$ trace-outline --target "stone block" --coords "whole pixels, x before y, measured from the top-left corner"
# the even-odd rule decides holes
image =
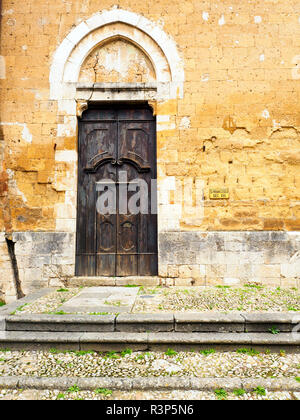
[[[99,316],[95,316],[65,315],[23,315],[22,317],[18,316],[7,316],[7,331],[25,331],[48,332],[113,332],[115,329],[115,316],[111,315]]]
[[[295,326],[300,323],[300,315],[296,314],[288,313],[265,313],[261,314],[253,313],[242,313],[241,316],[245,319],[247,332],[251,333],[252,332],[269,333],[273,327],[282,333],[292,332]]]
[[[279,264],[268,265],[264,264],[253,264],[252,267],[252,272],[254,277],[267,278],[280,278],[281,270],[281,268]]]
[[[0,314],[0,331],[5,331],[6,327],[6,325],[5,316],[1,316]]]
[[[132,278],[116,278],[116,286],[121,286],[134,285],[148,287],[152,287],[159,286],[160,284],[160,279],[157,277],[134,277]]]
[[[178,267],[179,273],[179,277],[183,279],[187,279],[191,278],[192,274],[192,270],[191,266],[186,265],[182,265]]]
[[[214,332],[218,333],[231,332],[244,332],[244,326],[245,322],[243,318],[238,314],[205,313],[199,313],[195,314],[175,314],[175,332],[200,332]]]
[[[179,278],[175,279],[175,286],[180,287],[190,287],[195,285],[195,280],[192,278]]]
[[[168,268],[168,277],[170,278],[174,278],[178,277],[179,270],[178,272],[178,266],[176,265],[169,265]]]
[[[116,331],[125,332],[136,332],[140,333],[147,332],[169,332],[174,330],[174,316],[171,314],[152,314],[148,315],[138,314],[122,314],[117,317],[116,322]]]
[[[80,341],[80,348],[83,350],[106,351],[121,351],[126,349],[130,347],[134,351],[143,351],[147,350],[148,334],[144,333],[137,334],[131,333],[120,333],[85,333],[81,334]]]
[[[168,267],[167,265],[159,264],[159,276],[162,277],[168,277]]]
[[[296,278],[300,277],[300,262],[296,262],[298,263],[286,264],[281,264],[281,276],[287,278]]]
[[[241,282],[240,278],[231,278],[225,277],[223,280],[224,285],[227,286],[237,286],[241,284]]]

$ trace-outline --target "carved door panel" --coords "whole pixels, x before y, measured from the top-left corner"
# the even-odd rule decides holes
[[[76,276],[146,276],[157,275],[157,243],[156,186],[154,182],[156,178],[156,142],[155,121],[151,109],[145,106],[135,107],[116,106],[109,108],[97,108],[86,111],[79,123],[79,161],[78,184],[77,239]],[[99,204],[105,192],[116,211],[106,213]],[[109,193],[108,180],[114,186]],[[143,189],[142,200],[138,194]]]

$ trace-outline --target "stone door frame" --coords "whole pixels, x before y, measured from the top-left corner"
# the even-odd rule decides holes
[[[67,35],[54,54],[50,71],[50,100],[57,102],[58,115],[57,136],[62,145],[67,137],[69,144],[73,142],[75,148],[66,150],[57,149],[55,153],[55,160],[58,166],[66,164],[65,203],[56,204],[56,232],[67,232],[76,235],[77,195],[77,179],[78,157],[77,147],[78,131],[78,119],[88,107],[90,102],[146,102],[152,107],[157,123],[156,132],[175,129],[174,124],[164,112],[160,113],[160,107],[170,101],[183,98],[184,74],[183,61],[179,54],[174,40],[162,30],[160,26],[152,22],[143,16],[124,10],[115,8],[108,11],[97,13],[77,26]],[[111,40],[122,38],[139,48],[150,59],[156,74],[156,81],[152,83],[79,83],[79,76],[81,67],[87,57],[94,49]],[[158,208],[158,234],[165,229],[165,224],[160,221],[161,208]],[[158,175],[158,191],[160,187],[160,180]],[[74,264],[75,262],[75,248],[74,250]],[[159,166],[159,156],[157,158]]]

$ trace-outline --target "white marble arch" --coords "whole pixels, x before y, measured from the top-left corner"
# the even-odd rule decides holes
[[[91,51],[102,43],[106,43],[110,39],[120,37],[131,42],[141,49],[150,59],[156,72],[158,95],[161,100],[173,99],[183,96],[184,70],[183,61],[180,57],[175,43],[162,29],[146,18],[135,13],[120,9],[115,9],[96,14],[81,23],[69,33],[57,49],[54,55],[50,71],[50,100],[69,100],[74,98],[74,86],[77,82],[82,64]],[[115,23],[120,23],[121,28],[113,27]]]

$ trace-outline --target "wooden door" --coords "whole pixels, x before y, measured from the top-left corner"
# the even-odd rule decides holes
[[[134,106],[116,105],[109,107],[97,107],[85,111],[79,123],[79,150],[77,230],[76,276],[147,276],[158,275],[157,241],[156,182],[157,175],[156,164],[156,122],[151,109],[145,105]],[[115,205],[115,212],[99,211],[99,203],[104,194],[109,190],[108,181],[112,182],[111,200]],[[137,193],[142,189],[147,189],[147,200],[137,200]],[[142,211],[130,211],[131,207],[138,209],[142,207]]]

